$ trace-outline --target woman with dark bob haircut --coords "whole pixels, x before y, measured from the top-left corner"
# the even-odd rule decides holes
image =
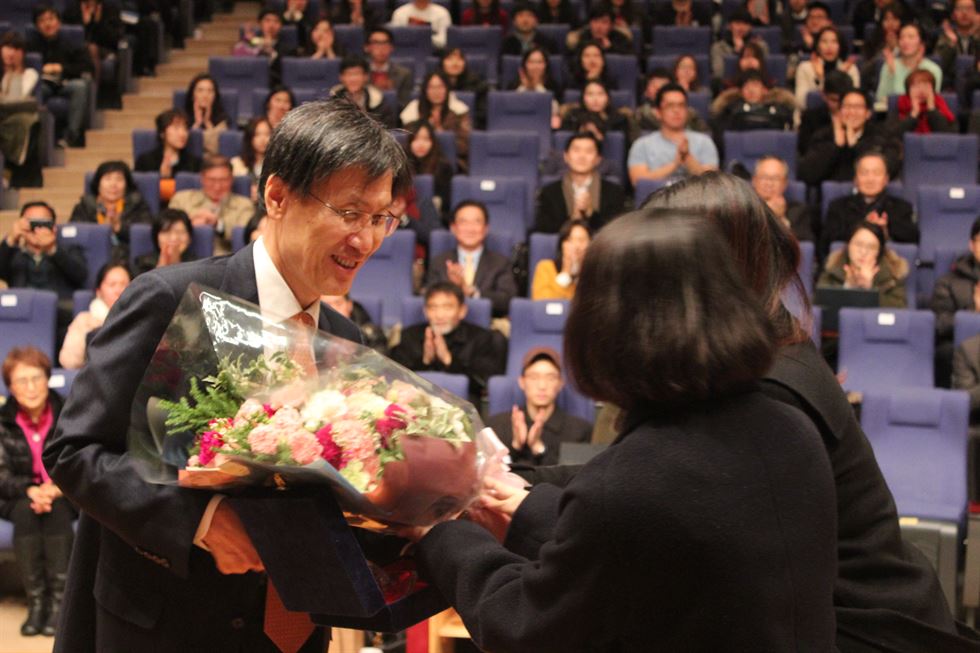
[[[912,546],[902,541],[895,504],[867,439],[835,377],[807,335],[809,327],[792,316],[781,301],[787,289],[806,300],[798,274],[799,248],[793,237],[746,182],[724,173],[714,172],[686,179],[651,195],[644,207],[706,211],[727,237],[740,271],[768,312],[779,350],[762,383],[763,393],[803,411],[820,432],[835,474],[837,503],[837,577],[834,589],[837,627],[837,648],[843,653],[875,651],[980,651],[980,642],[975,633],[954,622],[931,564]]]
[[[544,485],[529,494],[506,532],[503,547],[484,526],[460,520],[438,524],[420,538],[416,552],[422,574],[456,607],[479,649],[498,652],[649,651],[652,641],[664,650],[833,651],[834,627],[832,596],[836,560],[833,476],[815,429],[802,414],[762,394],[757,384],[775,354],[772,327],[745,282],[717,228],[696,213],[635,212],[619,218],[600,231],[587,255],[565,329],[565,357],[574,383],[595,399],[616,402],[627,409],[624,431],[610,448],[585,465],[564,491]],[[490,495],[503,490],[500,483],[490,482]]]
[[[87,190],[73,209],[70,221],[101,224],[106,224],[111,227],[114,244],[114,258],[125,258],[128,253],[129,229],[133,223],[152,223],[152,215],[149,207],[136,185],[129,167],[125,162],[116,160],[101,163],[95,171]]]

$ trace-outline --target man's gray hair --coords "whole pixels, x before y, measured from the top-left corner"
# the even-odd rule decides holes
[[[260,194],[264,192],[266,180],[274,173],[293,191],[305,196],[309,194],[313,185],[344,169],[359,168],[373,181],[390,172],[393,178],[392,195],[397,196],[407,191],[413,181],[405,151],[384,126],[365,113],[347,98],[332,98],[304,104],[288,112],[273,132],[264,161],[260,184]]]

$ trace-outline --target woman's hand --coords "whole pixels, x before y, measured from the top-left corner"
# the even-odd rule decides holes
[[[42,486],[35,485],[28,488],[26,494],[31,501],[30,506],[33,511],[37,514],[42,514],[50,512],[53,500]]]
[[[845,264],[844,266],[846,285],[855,288],[871,289],[873,286],[873,280],[879,270],[879,266],[875,265],[869,265]]]
[[[500,542],[504,541],[514,515],[522,502],[528,496],[529,492],[522,488],[518,488],[493,478],[487,478],[484,482],[484,491],[474,504],[470,507],[467,513],[467,518],[487,529]]]

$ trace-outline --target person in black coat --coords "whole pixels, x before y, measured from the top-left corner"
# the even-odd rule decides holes
[[[570,219],[581,219],[586,221],[594,232],[600,229],[625,210],[625,192],[620,185],[601,178],[597,171],[601,160],[599,141],[590,133],[578,133],[568,140],[565,147],[564,160],[569,169],[561,179],[543,187],[540,192],[537,205],[537,215],[533,231],[540,233],[558,233],[562,225]]]
[[[288,114],[273,135],[264,164],[267,225],[262,238],[232,255],[151,271],[133,280],[88,348],[89,360],[75,381],[53,437],[44,448],[44,465],[60,488],[82,511],[56,651],[62,653],[152,650],[221,653],[273,653],[279,650],[263,633],[267,585],[257,555],[230,508],[209,492],[144,482],[139,463],[126,449],[133,400],[152,356],[189,284],[195,282],[259,305],[278,321],[306,313],[325,332],[360,343],[358,327],[318,302],[321,294],[346,294],[359,268],[378,249],[395,222],[374,220],[411,184],[402,148],[383,127],[345,101],[329,100],[304,104]],[[318,628],[309,635],[301,653],[323,653],[327,633]],[[343,210],[358,208],[360,214],[343,218],[317,199]]]
[[[90,82],[83,77],[94,75],[94,64],[87,50],[75,47],[60,34],[61,22],[59,12],[49,4],[40,4],[34,7],[32,14],[36,32],[32,33],[28,41],[28,51],[40,53],[42,61],[40,95],[43,103],[52,97],[64,97],[70,102],[66,125],[58,124],[59,135],[63,131],[64,139],[69,147],[84,147],[84,132],[89,120]]]
[[[820,255],[825,258],[832,243],[836,241],[846,242],[857,225],[867,220],[882,227],[888,241],[904,243],[918,243],[919,231],[913,220],[913,208],[909,202],[887,192],[888,176],[884,154],[870,150],[855,161],[854,181],[856,193],[835,199],[829,204],[825,218],[820,241]]]
[[[936,274],[940,275],[934,286],[930,308],[935,313],[936,343],[935,347],[937,384],[944,387],[951,374],[951,362],[954,352],[953,343],[955,314],[959,311],[977,312],[980,308],[980,217],[970,227],[969,253],[956,258],[950,270],[936,270]]]
[[[509,55],[522,56],[532,49],[537,48],[542,48],[550,54],[558,54],[558,47],[551,38],[541,33],[537,28],[539,23],[538,18],[533,7],[527,4],[519,4],[512,10],[512,32],[503,39],[500,51],[501,55]]]
[[[449,281],[439,281],[428,286],[424,294],[424,310],[427,322],[408,326],[401,331],[401,342],[390,351],[390,359],[414,371],[433,371],[467,375],[469,381],[470,400],[478,405],[490,377],[504,373],[507,353],[506,339],[499,332],[486,329],[464,321],[467,310],[463,293],[459,286]]]
[[[862,154],[870,150],[880,150],[885,156],[889,178],[895,178],[901,168],[901,143],[885,126],[871,121],[871,112],[867,97],[861,91],[851,90],[843,96],[836,121],[832,116],[832,125],[815,131],[810,140],[809,149],[801,158],[798,165],[798,177],[809,185],[816,186],[827,180],[844,181],[852,178],[856,159]]]
[[[821,92],[824,102],[815,108],[806,108],[802,111],[800,125],[798,131],[797,144],[798,152],[803,156],[809,151],[810,143],[815,133],[825,128],[833,128],[832,115],[839,112],[842,96],[853,89],[853,81],[847,73],[835,69],[827,71]]]
[[[201,167],[201,158],[191,152],[188,146],[190,121],[187,115],[180,109],[167,109],[156,116],[155,121],[158,141],[154,149],[142,153],[135,159],[134,170],[140,172],[158,172],[160,176],[160,199],[164,206],[175,193],[175,177],[178,172],[199,172]]]
[[[521,406],[514,405],[510,411],[502,412],[488,418],[487,424],[508,447],[511,459],[516,464],[553,465],[558,462],[562,443],[589,443],[594,426],[581,418],[567,413],[557,406],[556,401],[564,386],[560,355],[553,349],[546,347],[533,347],[524,356],[518,384],[525,397],[525,403]]]
[[[50,359],[35,347],[17,347],[10,351],[3,363],[3,381],[12,394],[0,409],[0,517],[14,523],[13,540],[16,560],[28,599],[28,615],[20,631],[23,636],[54,635],[60,613],[73,537],[74,510],[48,475],[41,461],[41,452],[45,439],[54,431],[62,406],[62,397],[47,388],[52,368]]]
[[[94,174],[87,190],[73,209],[70,222],[78,222],[109,225],[112,231],[113,247],[113,257],[124,261],[128,256],[129,231],[132,224],[152,224],[153,216],[148,205],[141,194],[126,163],[122,161],[106,161],[99,165]]]
[[[836,563],[833,476],[816,430],[801,413],[765,397],[757,386],[774,353],[770,324],[742,279],[718,230],[707,219],[690,212],[670,211],[654,216],[639,212],[621,217],[598,235],[587,256],[565,334],[570,376],[588,396],[626,407],[623,433],[609,448],[585,465],[566,488],[536,487],[518,508],[502,545],[481,525],[459,520],[437,524],[419,540],[416,552],[421,572],[456,608],[479,648],[496,652],[645,651],[654,643],[665,650],[834,650],[833,583]],[[648,338],[651,324],[665,337]],[[495,483],[494,494],[509,486]],[[725,324],[724,337],[713,326]]]
[[[485,205],[475,201],[465,201],[458,204],[454,211],[450,224],[450,230],[457,240],[457,247],[431,259],[426,279],[427,286],[448,280],[458,286],[466,297],[482,297],[491,300],[493,315],[497,317],[507,316],[510,300],[517,295],[517,288],[509,258],[486,248],[486,241],[489,231],[489,215]]]

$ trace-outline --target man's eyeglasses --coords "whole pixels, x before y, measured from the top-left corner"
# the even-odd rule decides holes
[[[399,223],[399,219],[389,213],[371,214],[362,211],[338,209],[328,202],[309,192],[311,196],[340,218],[348,232],[352,233],[360,231],[366,226],[370,226],[373,230],[383,232],[383,236],[388,236],[396,230]]]

